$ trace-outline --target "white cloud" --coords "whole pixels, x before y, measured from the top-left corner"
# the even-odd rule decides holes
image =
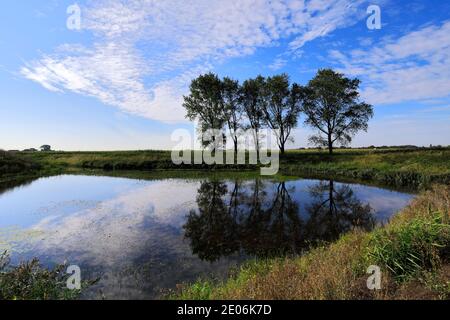
[[[364,50],[354,50],[348,54],[337,51],[330,51],[330,57],[339,63],[343,72],[349,75],[362,77],[365,85],[363,97],[373,104],[385,104],[448,97],[450,92],[450,20],[440,25],[427,26],[396,39],[387,40],[378,45],[374,45],[372,49]]]
[[[274,71],[278,70],[282,68],[286,65],[288,61],[285,59],[281,58],[277,58],[272,62],[273,63],[269,65],[269,69],[270,69]]]
[[[157,1],[153,0],[100,0],[88,2],[82,9],[82,29],[94,33],[94,43],[89,47],[72,46],[56,53],[47,55],[24,66],[21,72],[25,77],[39,83],[49,90],[65,92],[69,91],[96,98],[106,104],[118,107],[123,111],[162,121],[183,121],[184,113],[181,106],[182,97],[190,80],[201,72],[211,69],[217,64],[227,59],[253,54],[258,48],[277,45],[280,39],[293,39],[289,46],[291,53],[295,53],[307,42],[326,35],[339,28],[353,24],[365,15],[365,10],[356,9],[366,0],[326,0],[281,0],[277,1],[257,0],[228,1],[222,0],[198,0],[194,2],[182,0]],[[280,60],[271,67],[280,67],[284,62]]]
[[[58,212],[48,211],[50,213],[29,229],[37,234],[46,234],[40,240],[33,239],[33,253],[40,252],[62,262],[68,254],[76,252],[78,261],[89,261],[92,265],[103,266],[116,266],[131,261],[144,251],[147,243],[154,242],[167,242],[166,246],[162,245],[154,249],[163,248],[167,250],[171,250],[171,254],[183,255],[182,237],[167,237],[164,232],[168,227],[177,230],[181,229],[185,221],[185,217],[191,209],[196,209],[195,195],[199,186],[197,183],[177,181],[177,183],[169,182],[152,183],[143,182],[141,186],[133,187],[111,199],[100,202],[93,207],[89,207],[68,215],[62,215]],[[15,251],[26,251],[30,246],[29,240],[22,243],[13,244]],[[156,256],[159,252],[153,252]],[[173,194],[177,195],[175,200]]]
[[[361,5],[367,1],[359,0],[354,1],[340,0],[333,1],[323,0],[310,1],[307,7],[294,13],[293,16],[293,20],[295,24],[296,32],[300,34],[290,43],[291,50],[296,50],[302,47],[304,44],[317,38],[325,36],[339,28],[346,27],[355,24],[357,21],[365,16],[365,11],[361,9]]]

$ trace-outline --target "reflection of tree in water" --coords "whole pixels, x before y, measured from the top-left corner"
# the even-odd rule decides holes
[[[19,187],[23,187],[29,185],[33,182],[39,178],[37,177],[30,176],[32,177],[23,176],[25,177],[16,178],[9,180],[2,181],[0,185],[0,196],[4,193],[12,190]]]
[[[198,255],[202,259],[215,261],[222,256],[226,256],[238,250],[239,247],[236,221],[230,213],[231,206],[226,206],[224,198],[228,191],[227,184],[217,181],[202,182],[196,199],[199,210],[199,214],[192,210],[188,216],[185,228],[185,236],[191,239],[191,244],[193,253]]]
[[[250,194],[247,201],[247,207],[250,214],[247,214],[240,225],[240,233],[241,247],[247,254],[259,256],[270,256],[287,254],[296,250],[301,239],[301,222],[298,203],[291,198],[290,193],[293,193],[294,189],[288,190],[284,181],[279,183],[272,197],[268,198],[266,191],[262,195],[257,193],[261,192],[261,180],[255,181],[255,190],[252,195]]]
[[[311,205],[307,207],[311,219],[305,221],[301,220],[299,204],[291,197],[296,187],[287,188],[285,182],[281,182],[275,185],[275,190],[268,189],[262,180],[256,179],[254,183],[247,185],[237,181],[229,189],[226,183],[217,181],[207,181],[202,183],[199,189],[197,198],[198,212],[194,210],[190,212],[185,227],[185,236],[190,239],[193,253],[198,255],[202,260],[214,261],[237,252],[242,252],[249,255],[263,257],[299,253],[318,240],[332,241],[355,226],[367,228],[372,225],[371,209],[357,200],[349,186],[343,186],[335,191],[333,182],[328,183],[321,183],[311,188],[310,193],[314,200]]]
[[[309,214],[309,218],[305,226],[306,231],[305,235],[311,243],[318,240],[325,241],[333,241],[339,238],[339,236],[353,229],[358,228],[368,231],[374,227],[375,221],[372,213],[372,209],[369,204],[364,204],[357,199],[349,185],[345,185],[335,188],[333,181],[324,182],[323,181],[309,188],[310,194],[314,201],[306,207]]]

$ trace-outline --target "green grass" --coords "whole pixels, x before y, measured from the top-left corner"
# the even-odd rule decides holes
[[[337,153],[332,156],[322,153],[313,153],[289,152],[283,160],[286,165],[297,164],[308,166],[313,166],[319,169],[325,168],[339,170],[358,170],[371,169],[384,172],[418,172],[429,175],[437,174],[450,173],[450,148],[444,149],[399,150],[372,151],[368,150],[342,151]]]
[[[450,299],[450,186],[436,186],[431,190],[423,193],[388,224],[369,233],[355,231],[344,236],[335,243],[315,248],[305,255],[295,258],[254,260],[243,266],[226,281],[220,282],[202,279],[193,284],[179,285],[179,291],[169,296],[170,299],[343,299]],[[382,290],[372,292],[366,288],[367,266],[376,264],[382,269]]]
[[[392,276],[399,281],[406,281],[420,272],[429,269],[437,269],[441,261],[441,257],[447,257],[447,253],[445,252],[450,244],[450,226],[445,220],[441,213],[432,213],[426,218],[422,217],[414,219],[404,224],[394,225],[389,228],[379,229],[370,235],[366,256],[369,263],[383,266],[388,269]]]
[[[7,152],[0,150],[0,179],[4,175],[20,174],[29,173],[35,172],[41,168],[37,162],[30,159],[26,157],[19,153]]]
[[[444,147],[443,149],[381,150],[350,150],[338,152],[332,156],[322,153],[300,152],[289,152],[281,163],[282,173],[292,175],[301,175],[330,176],[366,181],[376,181],[382,184],[387,185],[417,189],[427,187],[434,183],[450,184],[450,149]]]
[[[450,184],[450,148],[426,149],[338,149],[334,155],[330,156],[325,151],[313,150],[304,150],[288,151],[281,159],[280,174],[287,176],[295,176],[323,178],[337,178],[345,180],[364,181],[390,186],[417,189],[424,188],[435,183]],[[258,172],[258,166],[252,165],[218,165],[214,166],[202,165],[185,165],[179,166],[172,163],[170,151],[118,151],[116,152],[50,152],[20,153],[20,157],[29,162],[40,166],[42,171],[48,174],[64,173],[85,170],[103,170],[107,172],[136,171],[164,171],[180,172],[195,171],[211,172],[216,171],[251,171]]]
[[[387,149],[383,150],[363,149],[338,149],[334,155],[330,156],[325,152],[310,150],[289,151],[281,160],[280,175],[323,178],[339,178],[345,180],[364,181],[389,186],[417,189],[424,188],[434,183],[450,184],[450,148],[440,149]],[[258,172],[258,167],[251,165],[242,166],[228,165],[209,166],[205,165],[191,165],[177,166],[172,163],[169,151],[121,151],[117,152],[73,152],[27,153],[22,155],[24,159],[40,165],[43,171],[50,173],[72,172],[78,170],[103,170],[110,172],[133,171],[175,171],[183,173],[190,171],[253,171]]]

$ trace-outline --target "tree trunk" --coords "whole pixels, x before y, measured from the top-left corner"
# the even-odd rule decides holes
[[[237,137],[234,137],[233,139],[234,143],[234,147],[235,157],[237,157],[238,149],[238,141]]]
[[[260,157],[260,153],[259,136],[259,131],[258,129],[254,129],[255,133],[255,143],[256,153],[257,161],[258,163]]]
[[[328,143],[329,155],[332,155],[333,153],[333,144],[331,135],[328,135]]]
[[[211,153],[213,157],[215,156],[216,152],[216,142],[214,134],[212,137],[212,148],[213,148]]]
[[[259,161],[260,157],[259,143],[257,143],[256,148],[256,158],[257,162]]]

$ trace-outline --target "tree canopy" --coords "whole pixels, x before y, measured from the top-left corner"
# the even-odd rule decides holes
[[[263,95],[264,102],[263,107],[264,120],[268,127],[274,130],[277,139],[277,143],[282,154],[285,152],[285,145],[288,140],[291,139],[291,131],[297,126],[299,114],[301,110],[302,94],[302,88],[297,84],[290,85],[289,75],[285,74],[282,74],[267,78],[264,84]]]
[[[46,152],[51,151],[51,146],[49,145],[43,145],[40,147],[41,151]]]
[[[360,101],[359,88],[360,80],[348,78],[341,74],[330,69],[321,69],[317,74],[305,87],[291,82],[287,74],[276,75],[269,77],[258,76],[254,78],[245,80],[242,85],[236,80],[226,77],[221,79],[214,73],[204,74],[193,80],[190,86],[190,94],[184,97],[184,107],[187,112],[187,118],[192,121],[197,120],[199,124],[199,129],[203,134],[208,130],[213,129],[222,131],[227,128],[234,144],[234,151],[238,152],[238,138],[240,129],[251,129],[257,153],[260,149],[260,133],[263,128],[269,128],[274,132],[280,152],[284,154],[287,141],[293,140],[292,131],[297,127],[299,118],[302,113],[305,117],[305,124],[318,132],[310,137],[309,141],[318,147],[327,146],[331,155],[335,145],[345,146],[349,144],[356,133],[361,130],[367,131],[368,122],[373,116],[373,106]],[[222,141],[202,141],[204,147],[218,142],[222,144],[225,140],[225,134]]]
[[[304,90],[303,99],[303,111],[306,116],[305,124],[315,129],[319,132],[309,138],[310,142],[319,146],[327,146],[330,154],[332,154],[334,145],[338,143],[345,146],[349,144],[356,133],[361,130],[367,131],[369,119],[373,117],[373,106],[359,100],[359,91],[360,79],[348,79],[342,74],[336,72],[330,69],[324,69],[318,71],[317,75],[310,81]]]
[[[222,98],[222,93],[223,83],[218,77],[218,76],[212,73],[208,73],[193,80],[190,86],[190,92],[189,96],[185,96],[183,105],[187,112],[186,116],[190,121],[198,120],[199,122],[201,134],[211,129],[221,130],[226,122],[224,108],[224,104]],[[202,142],[204,146],[208,146],[210,143],[203,141]]]
[[[260,147],[260,130],[263,125],[263,118],[264,100],[262,97],[262,93],[263,87],[265,80],[262,76],[259,76],[254,79],[249,79],[244,82],[241,89],[241,101],[242,107],[248,120],[248,125],[246,126],[252,130],[255,144],[256,151],[258,154]]]
[[[225,77],[222,82],[222,97],[224,113],[224,117],[226,121],[229,131],[233,141],[235,153],[239,152],[238,151],[238,134],[240,129],[243,128],[242,122],[243,110],[241,103],[241,89],[238,81],[227,77]]]

